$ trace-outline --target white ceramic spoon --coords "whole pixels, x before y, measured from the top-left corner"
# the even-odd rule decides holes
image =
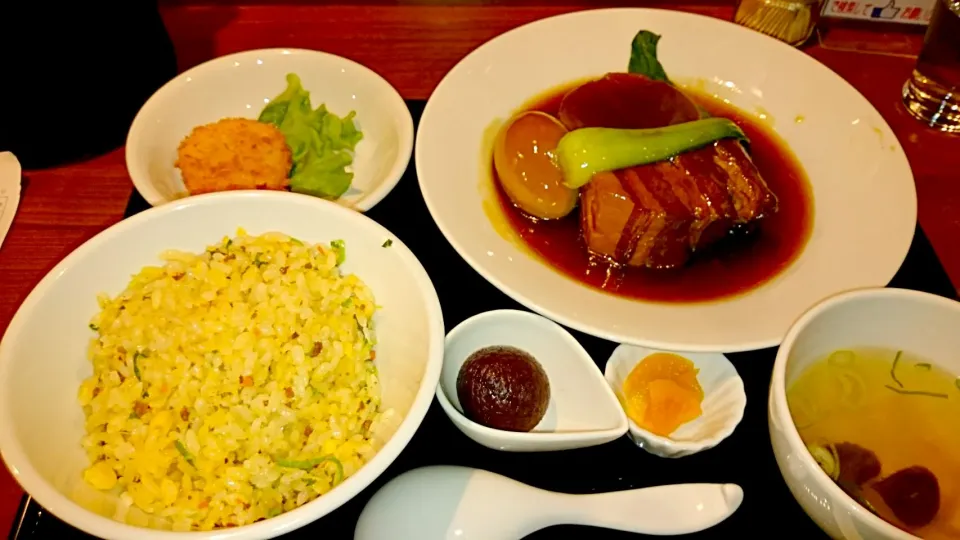
[[[587,525],[653,535],[673,535],[697,532],[720,523],[735,512],[743,500],[743,490],[735,484],[678,484],[599,494],[571,495],[541,490],[483,470],[452,466],[429,466],[404,473],[383,486],[368,502],[359,519],[355,533],[356,540],[516,540],[545,527],[561,524]]]

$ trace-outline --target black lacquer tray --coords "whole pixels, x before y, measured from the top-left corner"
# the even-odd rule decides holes
[[[717,526],[688,538],[738,538],[771,537],[768,527],[775,526],[780,537],[812,539],[825,537],[791,496],[776,466],[768,433],[766,408],[769,382],[776,348],[728,355],[744,381],[747,397],[745,417],[733,435],[713,449],[682,459],[662,459],[646,453],[625,437],[601,446],[570,451],[530,454],[497,452],[478,445],[459,432],[434,401],[424,421],[409,445],[379,479],[340,509],[284,538],[351,539],[358,516],[369,498],[388,480],[415,467],[434,464],[449,464],[483,468],[541,488],[570,493],[595,493],[671,483],[700,482],[737,483],[746,491],[743,505],[731,518]],[[475,313],[504,308],[525,309],[488,283],[467,265],[446,241],[430,217],[419,190],[413,161],[395,190],[366,215],[390,229],[417,255],[432,279],[439,296],[447,331]],[[923,232],[918,227],[908,256],[890,286],[919,290],[955,298],[956,292]],[[13,540],[40,540],[90,537],[63,523],[26,495],[8,539]],[[568,526],[546,528],[528,537],[532,539],[564,538],[615,539],[636,539],[642,536],[601,529]],[[572,331],[601,369],[617,344]],[[147,209],[149,205],[135,192],[127,206],[126,217]],[[419,119],[425,102],[407,101],[416,123]]]

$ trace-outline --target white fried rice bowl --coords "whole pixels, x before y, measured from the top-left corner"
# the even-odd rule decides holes
[[[229,539],[272,537],[301,527],[331,512],[360,492],[387,468],[411,439],[430,405],[442,362],[444,328],[439,303],[430,279],[412,253],[388,231],[361,214],[319,199],[283,192],[229,192],[193,197],[146,211],[106,230],[70,254],[37,285],[16,313],[0,344],[0,454],[18,482],[44,507],[73,526],[99,537],[154,539],[182,537]],[[311,244],[328,244],[333,240],[344,240],[347,256],[341,267],[343,274],[355,274],[374,295],[375,359],[384,416],[370,437],[376,451],[329,491],[299,507],[249,525],[188,533],[152,528],[168,526],[137,511],[127,513],[127,524],[114,519],[123,504],[121,497],[92,488],[83,475],[91,464],[83,447],[85,413],[77,398],[90,399],[92,386],[81,392],[81,384],[95,372],[87,353],[95,334],[89,326],[101,309],[97,299],[101,292],[112,298],[120,294],[143,267],[164,265],[159,256],[168,249],[200,254],[206,247],[236,236],[240,226],[251,236],[277,231]],[[184,441],[196,450],[196,440]],[[239,379],[241,387],[251,382]]]

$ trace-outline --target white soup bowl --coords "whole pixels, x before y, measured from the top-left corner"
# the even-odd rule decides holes
[[[960,373],[960,331],[960,303],[930,294],[900,289],[862,289],[839,294],[822,301],[799,318],[786,335],[776,357],[769,396],[768,423],[776,461],[791,492],[810,517],[833,538],[852,540],[903,540],[915,538],[865,509],[838,487],[820,467],[808,451],[792,419],[785,392],[810,364],[837,350],[861,347],[876,347],[908,351],[912,354],[929,359],[950,373]]]

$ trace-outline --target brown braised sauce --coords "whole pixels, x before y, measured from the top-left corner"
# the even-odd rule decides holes
[[[618,267],[588,253],[580,231],[578,210],[559,220],[545,221],[531,218],[513,206],[500,187],[491,163],[492,178],[507,222],[529,248],[556,269],[577,281],[615,295],[660,302],[697,302],[715,300],[749,291],[772,279],[798,258],[810,236],[814,213],[811,189],[802,167],[781,137],[750,115],[712,97],[687,90],[692,99],[713,115],[731,119],[741,127],[750,141],[750,154],[767,184],[779,198],[779,211],[748,231],[732,234],[725,240],[700,252],[683,268],[668,270]],[[566,85],[547,94],[522,110],[538,110],[556,116],[563,96],[573,87]]]

